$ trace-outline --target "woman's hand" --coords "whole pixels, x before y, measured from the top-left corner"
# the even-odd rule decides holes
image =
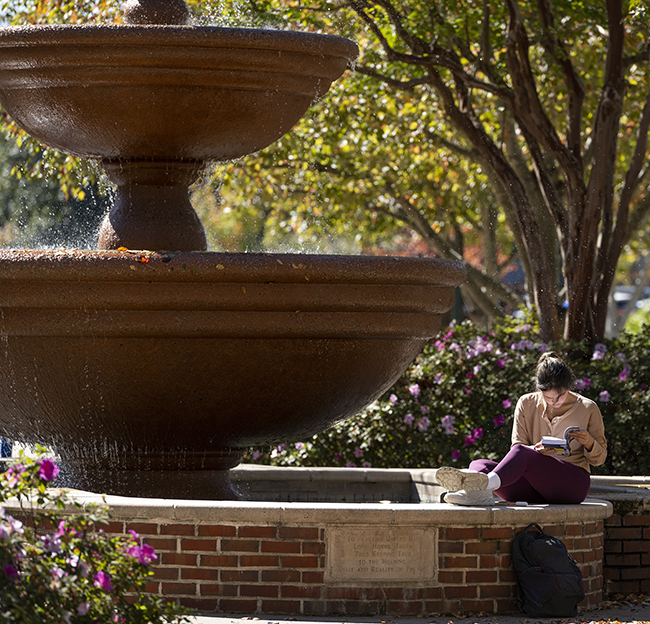
[[[543,455],[556,455],[558,451],[555,449],[548,448],[544,446],[543,446],[541,442],[540,442],[535,445],[532,448],[538,452]]]
[[[574,431],[569,434],[570,438],[579,441],[588,452],[592,450],[594,445],[594,439],[588,431],[581,430],[579,431]]]

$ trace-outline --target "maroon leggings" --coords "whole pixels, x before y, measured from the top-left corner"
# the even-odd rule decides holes
[[[543,455],[528,447],[516,444],[499,463],[484,459],[472,461],[469,468],[476,471],[485,473],[494,472],[500,477],[501,485],[494,493],[506,501],[524,501],[534,504],[579,504],[586,498],[590,485],[590,473],[584,469],[554,457]]]

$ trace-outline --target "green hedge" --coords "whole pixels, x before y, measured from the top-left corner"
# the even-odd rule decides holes
[[[599,404],[604,419],[610,454],[605,465],[594,469],[594,474],[650,474],[650,339],[650,328],[590,347],[575,343],[543,344],[534,323],[509,318],[487,332],[469,323],[451,326],[430,342],[400,380],[378,400],[360,414],[310,439],[279,445],[271,449],[251,449],[245,458],[247,462],[286,466],[433,467],[444,465],[466,466],[475,457],[500,458],[508,451],[515,404],[519,396],[534,390],[534,372],[540,353],[550,349],[559,353],[571,366],[577,378],[576,390]]]

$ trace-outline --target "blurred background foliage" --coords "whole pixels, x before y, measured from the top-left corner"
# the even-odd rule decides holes
[[[515,406],[519,397],[535,390],[535,368],[542,352],[553,349],[571,366],[576,378],[575,391],[595,401],[603,416],[609,452],[606,464],[593,469],[594,474],[617,475],[650,475],[650,457],[646,451],[650,442],[650,328],[647,324],[636,334],[625,333],[617,339],[605,341],[594,346],[563,341],[557,344],[544,344],[532,319],[508,319],[498,322],[490,331],[484,331],[469,322],[451,326],[430,342],[404,375],[392,388],[359,415],[309,439],[292,441],[270,448],[251,448],[244,461],[281,466],[325,466],[391,468],[423,468],[450,465],[465,467],[475,458],[488,458],[499,461],[509,450]]]

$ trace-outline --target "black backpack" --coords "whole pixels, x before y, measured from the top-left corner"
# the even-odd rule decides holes
[[[515,572],[517,587],[516,602],[522,614],[535,617],[570,617],[577,615],[577,604],[585,597],[582,575],[575,561],[569,554],[563,542],[552,536],[545,534],[538,524],[532,523],[514,537],[512,548],[512,562]],[[531,532],[531,528],[538,529]]]

